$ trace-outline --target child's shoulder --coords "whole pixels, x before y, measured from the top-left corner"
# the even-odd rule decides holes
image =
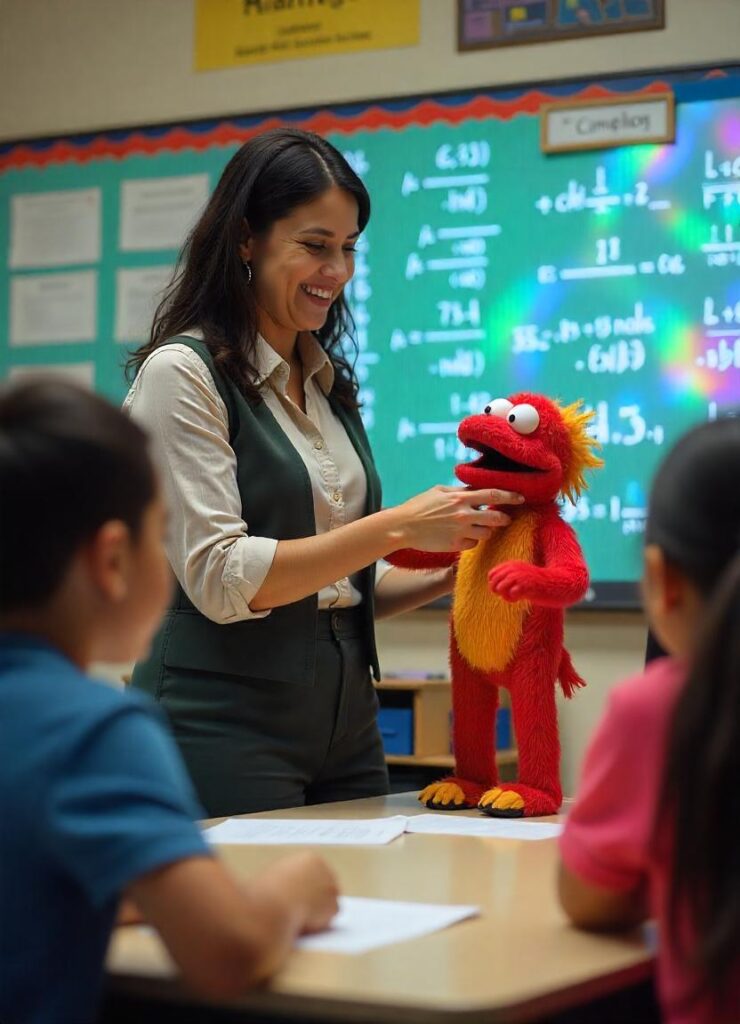
[[[154,764],[157,771],[172,760],[165,727],[153,703],[147,703],[145,697],[118,689],[109,683],[93,680],[61,653],[48,645],[7,641],[0,637],[0,692],[3,710],[0,720],[0,748],[6,756],[0,758],[0,805],[5,813],[16,815],[20,821],[49,797],[49,787],[80,773],[100,773],[104,769],[123,780],[132,766],[132,750],[138,758],[149,751],[147,764]],[[30,820],[29,826],[36,827],[37,822]]]
[[[40,641],[2,637],[0,641],[0,679],[4,701],[6,726],[14,716],[18,725],[33,718],[40,727],[45,721],[48,727],[65,723],[82,729],[92,721],[130,710],[149,708],[145,697],[123,691],[110,683],[89,677],[58,650],[50,645]]]

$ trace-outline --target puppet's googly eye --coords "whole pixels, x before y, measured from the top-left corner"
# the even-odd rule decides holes
[[[509,412],[513,407],[511,402],[507,399],[503,398],[497,398],[484,408],[484,412],[487,414],[496,416],[502,418],[506,418]]]
[[[506,416],[508,422],[516,432],[525,435],[533,433],[539,425],[540,420],[538,412],[532,405],[526,404],[522,404],[511,407]]]

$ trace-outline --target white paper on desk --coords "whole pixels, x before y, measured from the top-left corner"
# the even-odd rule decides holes
[[[339,897],[339,911],[328,930],[315,935],[301,937],[297,943],[298,948],[323,952],[357,954],[382,946],[423,936],[479,914],[480,907],[468,905],[445,905],[347,897]]]
[[[384,845],[402,835],[406,827],[407,819],[404,815],[384,818],[363,820],[315,819],[289,819],[231,818],[205,831],[204,836],[209,842],[218,844],[257,845]]]
[[[119,201],[120,219],[119,248],[124,251],[142,251],[179,249],[207,201],[209,193],[209,176],[205,174],[181,175],[156,179],[130,179],[122,182]]]
[[[562,832],[563,826],[559,823],[534,822],[518,819],[499,819],[487,817],[475,818],[457,815],[453,812],[439,812],[408,817],[406,831],[410,833],[423,834],[466,835],[502,839],[529,840],[542,840],[556,837]]]
[[[101,241],[101,188],[89,188],[14,194],[10,201],[10,231],[9,264],[12,269],[35,268],[94,263],[100,261]]]

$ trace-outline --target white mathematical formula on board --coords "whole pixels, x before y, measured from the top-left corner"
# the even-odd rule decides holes
[[[596,167],[594,181],[588,184],[572,179],[567,182],[562,191],[552,194],[541,194],[533,205],[543,216],[574,213],[583,211],[592,212],[597,216],[606,214],[617,207],[643,207],[650,211],[671,209],[671,201],[667,198],[655,198],[651,195],[648,183],[639,179],[626,191],[613,190],[609,185],[606,166],[600,165]]]
[[[679,160],[674,145],[543,158],[535,168],[522,152],[502,150],[488,125],[436,124],[433,119],[400,147],[391,175],[371,144],[347,149],[348,158],[379,200],[359,251],[355,279],[348,289],[360,348],[355,367],[361,385],[362,415],[374,445],[394,452],[379,459],[387,500],[406,496],[416,486],[455,482],[454,465],[477,456],[458,441],[460,420],[481,412],[493,398],[531,389],[567,403],[580,398],[593,415],[589,430],[600,446],[606,469],[589,476],[589,489],[576,504],[564,503],[563,517],[582,527],[588,557],[615,566],[618,555],[602,558],[611,537],[635,538],[644,530],[647,485],[662,452],[685,427],[686,405],[694,419],[721,414],[730,402],[740,366],[740,296],[727,278],[740,259],[740,161],[725,152],[723,141],[689,147]],[[637,559],[640,551],[632,542],[626,549]]]

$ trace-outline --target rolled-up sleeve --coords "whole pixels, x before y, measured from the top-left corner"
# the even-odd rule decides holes
[[[389,572],[395,568],[392,564],[380,558],[376,563],[375,588],[376,590],[381,581],[387,576]]]
[[[147,431],[151,439],[153,457],[158,468],[169,513],[167,553],[174,572],[189,599],[208,619],[221,624],[269,615],[269,610],[252,611],[248,605],[262,585],[273,562],[278,540],[250,535],[244,518],[236,477],[236,456],[229,442],[228,414],[207,367],[189,347],[172,343],[154,351],[143,364],[123,407]]]

